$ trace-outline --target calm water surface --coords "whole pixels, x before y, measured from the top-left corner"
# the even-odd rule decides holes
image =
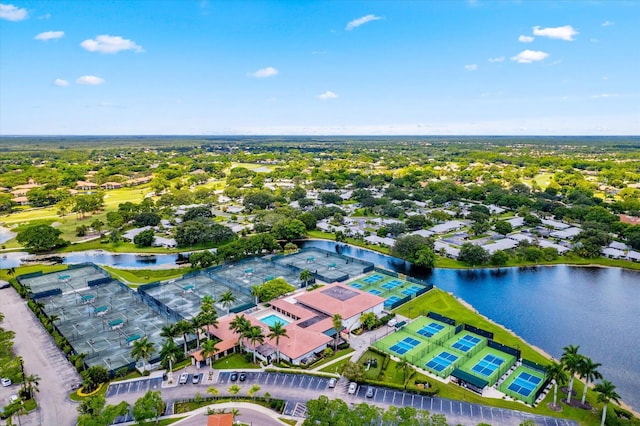
[[[435,269],[431,271],[413,267],[408,263],[364,249],[328,241],[316,241],[303,242],[302,247],[317,247],[370,261],[376,265],[421,278],[469,302],[482,314],[512,330],[532,344],[538,346],[556,358],[560,357],[563,347],[570,344],[579,345],[581,353],[602,364],[599,370],[607,380],[613,382],[625,402],[640,411],[640,356],[638,349],[640,338],[640,272],[614,268],[590,268],[566,266],[467,270]]]

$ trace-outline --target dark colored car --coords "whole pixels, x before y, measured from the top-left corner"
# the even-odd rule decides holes
[[[238,380],[238,373],[236,372],[232,372],[229,379],[230,381],[234,381]]]
[[[240,381],[245,381],[246,379],[246,374],[244,373],[240,373],[239,378]]]

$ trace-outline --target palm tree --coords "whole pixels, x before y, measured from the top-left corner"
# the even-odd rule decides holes
[[[267,337],[271,339],[275,339],[277,350],[277,362],[280,363],[280,351],[279,346],[281,337],[289,337],[287,331],[284,327],[283,323],[276,321],[274,325],[269,327],[269,332]]]
[[[336,335],[335,349],[337,349],[338,343],[338,341],[340,337],[340,332],[343,328],[342,317],[340,314],[334,314],[332,318],[333,327],[336,332],[335,337]]]
[[[172,373],[172,366],[174,362],[178,359],[178,356],[181,351],[179,346],[177,345],[173,339],[167,338],[164,342],[162,346],[159,354],[163,363],[166,362],[168,363],[169,372]]]
[[[620,395],[615,392],[616,387],[610,382],[606,380],[602,380],[602,382],[595,385],[594,389],[598,394],[598,402],[603,402],[603,413],[601,422],[601,426],[605,425],[607,405],[612,400],[619,403]]]
[[[50,323],[53,323],[60,320],[60,317],[57,315],[53,314],[49,316],[49,319]]]
[[[238,344],[241,345],[245,334],[251,326],[250,321],[243,315],[236,315],[233,320],[229,324],[230,328],[234,333],[238,334]]]
[[[571,345],[571,344],[563,348],[563,353],[560,360],[564,368],[570,375],[569,389],[567,401],[570,405],[573,383],[574,377],[578,367],[580,360],[581,356],[578,352],[580,345]]]
[[[34,392],[39,392],[39,388],[38,388],[40,377],[31,373],[30,375],[24,377],[24,386],[25,394],[27,395],[27,399],[32,399],[34,396]]]
[[[225,292],[220,296],[220,301],[227,311],[227,315],[229,315],[230,307],[237,299],[231,291],[230,290]]]
[[[304,286],[307,287],[308,282],[313,278],[313,275],[310,270],[306,269],[305,269],[301,271],[299,276],[300,280],[304,282]]]
[[[239,385],[234,384],[229,387],[228,391],[231,395],[235,395],[240,392],[241,389]]]
[[[134,341],[132,350],[130,355],[137,361],[143,359],[144,363],[143,370],[147,363],[151,358],[151,357],[155,351],[154,343],[149,341],[146,336],[141,339]]]
[[[211,386],[207,389],[206,393],[211,394],[213,396],[215,396],[219,394],[219,389],[213,386]]]
[[[216,342],[212,340],[208,340],[204,342],[203,341],[202,347],[201,354],[204,359],[206,359],[206,364],[210,366],[211,364],[211,357],[212,357],[218,352],[218,348],[216,346]]]
[[[178,331],[178,333],[182,335],[183,339],[183,344],[185,356],[188,353],[187,342],[189,332],[190,334],[194,329],[193,325],[189,320],[182,320],[178,321],[175,325]]]
[[[258,344],[263,344],[265,337],[262,328],[259,326],[251,326],[246,332],[243,337],[249,340],[253,348],[253,363],[256,364],[256,351],[257,353],[256,346]]]
[[[402,357],[398,363],[396,365],[396,370],[402,370],[403,378],[403,382],[405,391],[408,383],[409,374],[411,371],[412,367],[405,357]]]
[[[582,355],[570,353],[565,356],[563,355],[562,361],[564,368],[569,374],[570,379],[567,400],[567,404],[571,405],[571,398],[573,390],[573,382],[576,374],[579,370],[580,366],[582,362]]]
[[[551,380],[554,384],[554,399],[553,404],[554,408],[558,408],[557,399],[557,390],[559,384],[564,384],[567,380],[567,376],[561,364],[554,361],[547,366],[546,373],[547,378]]]
[[[590,358],[586,357],[582,357],[581,362],[579,366],[578,372],[581,378],[585,379],[585,384],[582,398],[581,402],[584,406],[586,398],[589,382],[592,382],[597,379],[601,379],[602,377],[601,373],[596,369],[602,365],[599,363],[594,363]]]
[[[260,302],[259,301],[262,291],[262,289],[260,285],[255,285],[251,287],[251,295],[254,296],[255,303],[256,305]]]
[[[203,326],[206,325],[206,320],[203,315],[199,314],[195,315],[191,320],[191,324],[195,332],[197,341],[197,346],[195,347],[199,348],[200,346],[200,332]]]
[[[248,391],[249,396],[253,398],[254,398],[255,393],[257,393],[261,388],[258,384],[254,384]]]
[[[166,338],[173,340],[174,339],[180,335],[180,333],[175,323],[171,323],[173,324],[167,324],[166,326],[162,326],[160,333],[160,336]]]

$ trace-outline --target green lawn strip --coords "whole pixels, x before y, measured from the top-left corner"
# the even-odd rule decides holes
[[[338,361],[327,366],[319,370],[320,372],[333,373],[340,373],[342,370],[343,366],[349,362],[350,362],[350,358],[345,358],[345,359]]]
[[[280,417],[282,418],[278,418],[278,420],[289,425],[294,426],[298,424],[297,420],[288,419],[284,418]]]
[[[31,265],[16,267],[14,275],[9,275],[8,270],[6,269],[0,269],[0,278],[10,282],[15,277],[26,274],[40,271],[44,274],[66,270],[68,269],[68,265],[57,264],[55,265],[44,265],[39,264],[35,265]]]
[[[332,355],[328,357],[323,358],[318,362],[313,364],[311,367],[315,369],[316,368],[326,364],[340,357],[353,352],[356,351],[352,348],[348,348],[346,349],[340,350],[336,352]]]
[[[31,399],[24,401],[23,405],[26,411],[28,412],[32,411],[36,409],[38,404],[37,404],[36,400],[32,398],[33,399]]]
[[[162,419],[158,421],[157,425],[160,426],[164,426],[172,424],[177,422],[187,417],[175,417],[177,418],[172,418]],[[156,425],[155,421],[149,421],[147,422],[141,423],[141,425],[146,426],[154,426]]]
[[[365,248],[370,250],[379,252],[385,254],[390,254],[390,248],[384,247],[377,245],[369,244],[363,241],[352,238],[346,238],[345,242],[352,245]],[[321,231],[315,230],[307,231],[308,237],[317,239],[321,239],[335,241],[335,233],[329,233]]]
[[[183,275],[194,271],[194,268],[161,269],[157,270],[125,270],[107,266],[100,266],[103,268],[115,279],[121,279],[128,284],[135,286],[157,281],[169,280],[179,278]]]
[[[251,362],[245,360],[244,355],[236,353],[220,359],[215,361],[212,366],[213,369],[259,369],[260,367],[255,365]]]

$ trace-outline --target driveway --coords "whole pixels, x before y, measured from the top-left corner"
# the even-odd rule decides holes
[[[0,310],[5,316],[3,328],[16,332],[14,350],[15,354],[23,358],[26,375],[34,374],[40,377],[39,386],[39,393],[35,394],[39,406],[36,411],[26,416],[21,417],[20,421],[23,426],[57,425],[64,426],[72,426],[76,424],[77,413],[76,409],[77,405],[67,398],[72,385],[82,381],[80,376],[67,360],[35,316],[13,288],[0,290]]]

